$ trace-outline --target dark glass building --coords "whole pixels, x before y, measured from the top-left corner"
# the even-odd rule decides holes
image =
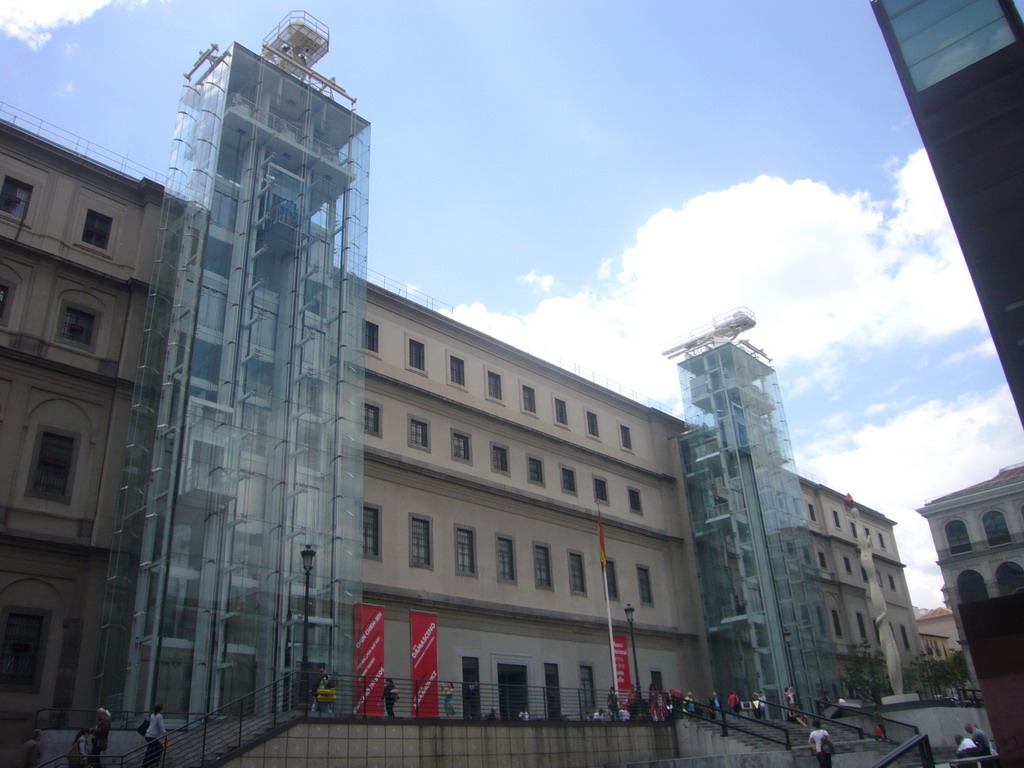
[[[1024,194],[1024,27],[1012,0],[873,0],[872,4],[927,151],[979,297],[993,339],[1020,416],[1024,423],[1024,216],[1020,210]]]

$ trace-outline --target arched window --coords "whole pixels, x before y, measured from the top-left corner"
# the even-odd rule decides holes
[[[996,579],[1000,595],[1004,596],[1013,594],[1024,591],[1024,568],[1020,565],[1012,561],[1000,564],[996,570]]]
[[[972,551],[972,548],[966,526],[963,521],[954,519],[948,522],[945,526],[945,532],[950,554],[953,555]]]
[[[982,521],[986,536],[989,546],[994,546],[1011,542],[1010,535],[1004,515],[998,511],[994,510],[986,513],[982,516]]]
[[[978,572],[971,570],[966,570],[959,574],[957,578],[957,587],[959,594],[961,603],[969,603],[988,599],[988,593],[983,578]]]

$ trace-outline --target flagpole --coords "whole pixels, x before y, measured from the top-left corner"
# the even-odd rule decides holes
[[[598,508],[599,547],[602,579],[606,610],[608,632],[612,687],[616,692],[616,699],[619,694],[614,642],[613,629],[610,608],[610,599],[606,574],[606,557],[603,524],[600,508]],[[615,716],[613,712],[609,716]]]

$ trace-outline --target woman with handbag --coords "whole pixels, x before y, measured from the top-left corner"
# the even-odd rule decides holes
[[[149,725],[145,733],[147,748],[142,764],[143,768],[154,768],[160,761],[165,745],[165,740],[167,732],[162,714],[162,704],[156,704],[153,709],[153,713],[149,719]]]

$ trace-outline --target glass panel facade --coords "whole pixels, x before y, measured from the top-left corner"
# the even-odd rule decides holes
[[[304,623],[309,622],[308,656],[311,664],[345,673],[352,660],[352,605],[360,600],[362,533],[362,336],[365,313],[365,258],[369,124],[327,95],[237,44],[200,68],[186,87],[180,104],[142,346],[106,594],[100,652],[100,699],[111,708],[139,709],[160,700],[168,711],[208,712],[299,667]],[[304,601],[305,576],[299,552],[308,544],[316,550],[308,605]]]
[[[916,89],[922,90],[960,71],[1016,41],[1015,36],[997,0],[883,0],[896,41]]]
[[[811,555],[811,543],[775,373],[761,358],[734,344],[724,344],[680,361],[678,367],[689,428],[680,441],[712,662],[712,678],[720,689],[764,690],[770,700],[781,701],[784,687],[793,684],[805,701],[838,685],[838,673],[831,641],[822,622],[812,622],[811,615],[824,616],[824,603]]]

